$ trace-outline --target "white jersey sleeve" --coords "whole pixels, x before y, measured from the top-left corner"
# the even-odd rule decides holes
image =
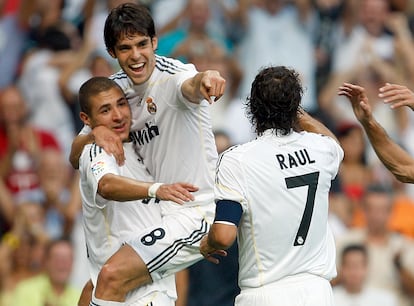
[[[246,190],[247,192],[246,184],[241,166],[236,154],[232,154],[228,152],[230,152],[239,146],[234,146],[226,151],[225,154],[220,155],[218,162],[218,166],[216,172],[215,185],[215,201],[224,200],[229,200],[237,202],[241,204],[245,203],[247,198]]]
[[[97,207],[102,208],[106,205],[107,201],[98,194],[98,185],[100,180],[103,176],[107,174],[111,174],[120,175],[119,167],[117,165],[115,158],[111,155],[107,154],[103,149],[95,144],[90,144],[85,146],[84,150],[80,159],[80,164],[79,168],[89,187],[86,186],[84,187],[90,189],[91,195],[93,195],[93,202],[88,203],[93,206],[96,205]]]

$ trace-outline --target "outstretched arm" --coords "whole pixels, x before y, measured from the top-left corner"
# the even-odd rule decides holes
[[[168,200],[173,201],[179,204],[192,200],[194,200],[194,196],[190,193],[197,191],[197,187],[191,184],[187,183],[163,184],[156,184],[149,182],[143,182],[117,175],[111,174],[106,174],[99,180],[98,187],[98,193],[106,199],[118,201],[126,201],[137,200],[152,197],[156,197],[161,200]]]
[[[193,103],[200,103],[201,99],[206,99],[210,104],[216,101],[224,94],[226,80],[220,75],[219,71],[211,70],[206,71],[197,73],[194,77],[186,80],[182,85],[181,89],[184,97],[188,100]],[[215,97],[213,102],[211,97]]]
[[[338,94],[347,97],[351,103],[355,116],[362,125],[377,155],[382,162],[393,174],[399,181],[409,183],[414,183],[414,159],[396,143],[392,140],[384,129],[376,120],[373,116],[371,108],[363,87],[347,83],[344,83],[339,89]]]

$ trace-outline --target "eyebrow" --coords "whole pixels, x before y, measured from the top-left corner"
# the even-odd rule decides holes
[[[110,103],[108,103],[101,105],[98,109],[98,111],[103,110],[101,109],[106,108],[110,106]]]

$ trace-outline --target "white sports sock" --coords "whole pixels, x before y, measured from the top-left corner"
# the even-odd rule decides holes
[[[127,305],[123,302],[121,302],[109,301],[97,299],[93,294],[92,299],[89,305],[90,306],[123,306]]]

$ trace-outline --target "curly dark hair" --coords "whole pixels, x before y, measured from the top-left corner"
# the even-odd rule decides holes
[[[251,122],[255,128],[257,134],[260,135],[267,129],[276,129],[284,135],[288,135],[297,122],[299,110],[303,92],[303,89],[297,72],[284,66],[270,66],[262,69],[258,74],[252,84],[250,96],[247,100],[246,104],[247,108],[247,114]]]
[[[153,19],[148,8],[143,5],[131,3],[126,3],[112,9],[105,22],[104,31],[104,39],[107,50],[113,52],[116,44],[118,40],[125,36],[134,35],[138,33],[142,35],[150,37],[152,40],[156,35],[155,27]]]

